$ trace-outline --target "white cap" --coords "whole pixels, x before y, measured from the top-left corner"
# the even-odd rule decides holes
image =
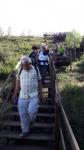
[[[31,61],[30,57],[29,57],[25,55],[21,57],[21,63],[23,64],[27,63],[31,63]]]

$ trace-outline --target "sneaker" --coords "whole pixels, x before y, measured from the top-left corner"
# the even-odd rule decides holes
[[[28,132],[22,132],[20,135],[21,138],[25,137],[30,133]]]

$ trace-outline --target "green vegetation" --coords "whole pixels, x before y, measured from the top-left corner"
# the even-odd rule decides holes
[[[66,44],[68,48],[79,48],[80,46],[80,44],[82,40],[82,36],[78,33],[75,31],[71,31],[73,32],[68,33],[65,40],[65,44]]]
[[[63,100],[62,98],[62,102],[64,106],[66,112],[72,128],[73,130],[80,147],[81,150],[83,150],[84,148],[84,56],[82,56],[79,61],[72,63],[72,66],[73,70],[71,71],[67,70],[70,68],[67,68],[67,69],[63,71],[63,69],[58,72],[58,76],[59,86]]]
[[[71,47],[73,49],[75,53],[74,52],[75,56],[74,56],[76,60],[76,48],[80,48],[81,40],[82,42],[82,37],[78,32],[74,31],[71,32],[66,35],[65,44],[68,49],[69,49],[70,53],[70,69],[72,69],[72,56]]]
[[[39,47],[40,45],[43,41],[43,38],[37,37],[26,37],[22,36],[18,37],[10,37],[6,36],[8,37],[4,36],[6,37],[0,37],[0,77],[7,75],[12,71],[19,60],[21,56],[21,55],[25,54],[29,54],[31,50],[31,48],[33,44],[37,44]]]

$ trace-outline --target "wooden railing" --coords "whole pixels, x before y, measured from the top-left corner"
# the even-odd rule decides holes
[[[65,145],[65,141],[64,137],[65,135],[64,136],[65,132],[63,135],[63,131],[62,124],[64,124],[64,128],[66,129],[67,134],[71,148],[70,150],[80,150],[80,149],[77,142],[71,127],[66,114],[61,101],[62,98],[61,97],[58,86],[58,82],[56,73],[56,69],[52,58],[50,58],[50,66],[51,72],[50,70],[51,74],[53,87],[53,92],[55,104],[55,123],[54,138],[54,150],[60,150],[60,148],[64,150],[68,149],[66,148],[67,142]],[[60,142],[61,140],[61,143]],[[61,148],[60,146],[61,145]]]
[[[63,107],[62,103],[60,101],[60,104],[61,112],[64,123],[67,133],[67,136],[68,134],[70,145],[71,143],[72,150],[80,150],[80,149],[77,142],[71,127],[68,120],[67,116]],[[62,140],[63,132],[62,134],[61,138]],[[62,128],[61,129],[62,131]]]
[[[15,83],[15,75],[18,68],[20,64],[20,61],[15,67],[13,71],[9,74],[6,80],[3,84],[0,89],[0,96],[1,100],[0,105],[0,120],[2,118],[5,111],[5,110],[9,104],[10,103],[12,103],[12,94]]]
[[[0,130],[2,130],[2,127],[1,129],[4,119],[3,121],[3,116],[4,116],[7,109],[8,108],[9,108],[10,103],[12,103],[11,97],[12,97],[11,93],[12,95],[13,85],[13,80],[14,82],[13,77],[11,72],[8,77],[2,86],[0,92],[0,98],[2,99],[0,103]]]

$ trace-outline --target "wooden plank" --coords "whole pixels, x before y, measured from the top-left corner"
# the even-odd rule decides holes
[[[29,133],[29,135],[23,138],[27,140],[41,141],[52,141],[53,140],[53,136],[51,134],[47,134],[37,133],[39,134],[35,133]],[[20,133],[19,132],[15,132],[11,131],[13,132],[8,132],[4,131],[3,133],[3,130],[0,134],[0,138],[4,138],[17,139],[23,139],[20,137]]]
[[[47,105],[43,104],[40,104],[39,108],[44,109],[55,109],[55,106],[53,105],[45,104]],[[17,106],[10,106],[13,107],[17,108]]]
[[[70,125],[67,117],[63,107],[62,104],[63,103],[60,103],[61,109],[63,120],[65,124],[65,126],[69,139],[72,149],[73,150],[80,150],[79,146],[74,135],[74,134]]]
[[[56,115],[53,113],[49,113],[51,114],[47,113],[39,113],[38,112],[37,117],[54,117]],[[5,115],[9,116],[19,116],[18,112],[10,112]]]
[[[52,123],[48,124],[50,123],[36,123],[36,121],[33,125],[33,127],[40,128],[53,128],[54,126],[54,124]],[[6,121],[3,123],[3,126],[21,126],[20,122],[18,121],[8,121],[10,120]]]
[[[3,150],[51,150],[49,148],[45,147],[38,146],[34,146],[22,145],[16,145],[12,144],[14,145],[0,145],[0,149]]]

